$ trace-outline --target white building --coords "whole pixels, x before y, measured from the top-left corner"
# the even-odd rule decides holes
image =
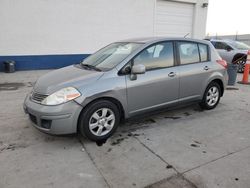
[[[15,60],[17,63],[17,69],[25,69],[48,68],[59,67],[74,63],[85,57],[84,54],[90,54],[109,43],[119,40],[130,38],[157,36],[178,36],[182,37],[186,35],[193,38],[204,38],[205,34],[208,0],[104,0],[0,0],[0,62],[7,60]]]

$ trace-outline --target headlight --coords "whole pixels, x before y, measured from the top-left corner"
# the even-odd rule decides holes
[[[43,100],[41,104],[48,105],[58,105],[64,103],[65,103],[78,97],[81,96],[81,93],[76,89],[72,87],[66,87],[68,88],[64,88],[50,95]]]

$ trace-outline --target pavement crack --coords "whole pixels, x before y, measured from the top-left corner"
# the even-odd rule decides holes
[[[145,188],[154,188],[163,187],[167,187],[184,188],[182,187],[189,188],[197,188],[197,186],[193,183],[187,179],[182,175],[173,175],[173,176],[166,178],[152,184],[146,186]]]
[[[158,158],[163,162],[165,163],[167,167],[170,166],[171,166],[171,168],[175,171],[177,171],[175,172],[179,175],[181,175],[181,174],[175,167],[170,164],[164,159],[159,155],[156,153],[150,148],[142,142],[141,142],[139,138],[135,136],[133,136],[138,142],[150,152]]]
[[[231,152],[225,155],[221,155],[223,156],[217,158],[210,161],[197,166],[183,172],[180,174],[184,174],[191,171],[206,165],[212,163],[216,161],[224,158],[237,153],[245,150],[249,148],[250,148],[250,146],[246,146],[248,147],[245,147],[239,150],[237,150],[233,152]]]
[[[84,145],[84,144],[79,135],[77,135],[78,140],[80,144],[81,144],[84,149],[85,147],[85,150],[88,156],[93,164],[100,174],[105,182],[108,188],[111,188],[111,185],[110,185],[105,177],[101,171],[98,167],[90,153],[89,153]]]
[[[197,186],[183,175],[184,173],[179,172],[175,167],[170,164],[158,154],[155,152],[150,148],[142,142],[141,142],[139,138],[135,136],[133,136],[138,142],[150,152],[158,158],[163,162],[166,164],[166,168],[171,167],[171,169],[173,169],[176,173],[176,175],[174,175],[182,178],[188,182],[193,188],[197,188]],[[166,178],[160,181],[168,180],[170,178]],[[151,186],[146,186],[149,187]]]

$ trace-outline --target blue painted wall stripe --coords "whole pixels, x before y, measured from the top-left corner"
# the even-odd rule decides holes
[[[12,56],[0,56],[0,71],[4,71],[4,66],[3,62],[6,61],[11,60],[16,62],[16,70],[28,70],[47,69],[52,69],[59,68],[78,63],[88,56],[90,55],[88,54],[64,54],[60,55],[32,55]]]

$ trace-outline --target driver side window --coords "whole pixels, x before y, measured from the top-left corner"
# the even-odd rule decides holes
[[[223,42],[216,42],[214,46],[215,46],[216,49],[223,49],[224,50],[231,49],[231,47],[225,43]]]
[[[145,49],[137,55],[134,59],[134,65],[141,64],[143,64],[146,68],[146,70],[150,70],[160,68],[164,68],[174,66],[174,62],[173,43],[171,42],[162,42],[164,43],[159,43],[155,45],[149,47]]]

